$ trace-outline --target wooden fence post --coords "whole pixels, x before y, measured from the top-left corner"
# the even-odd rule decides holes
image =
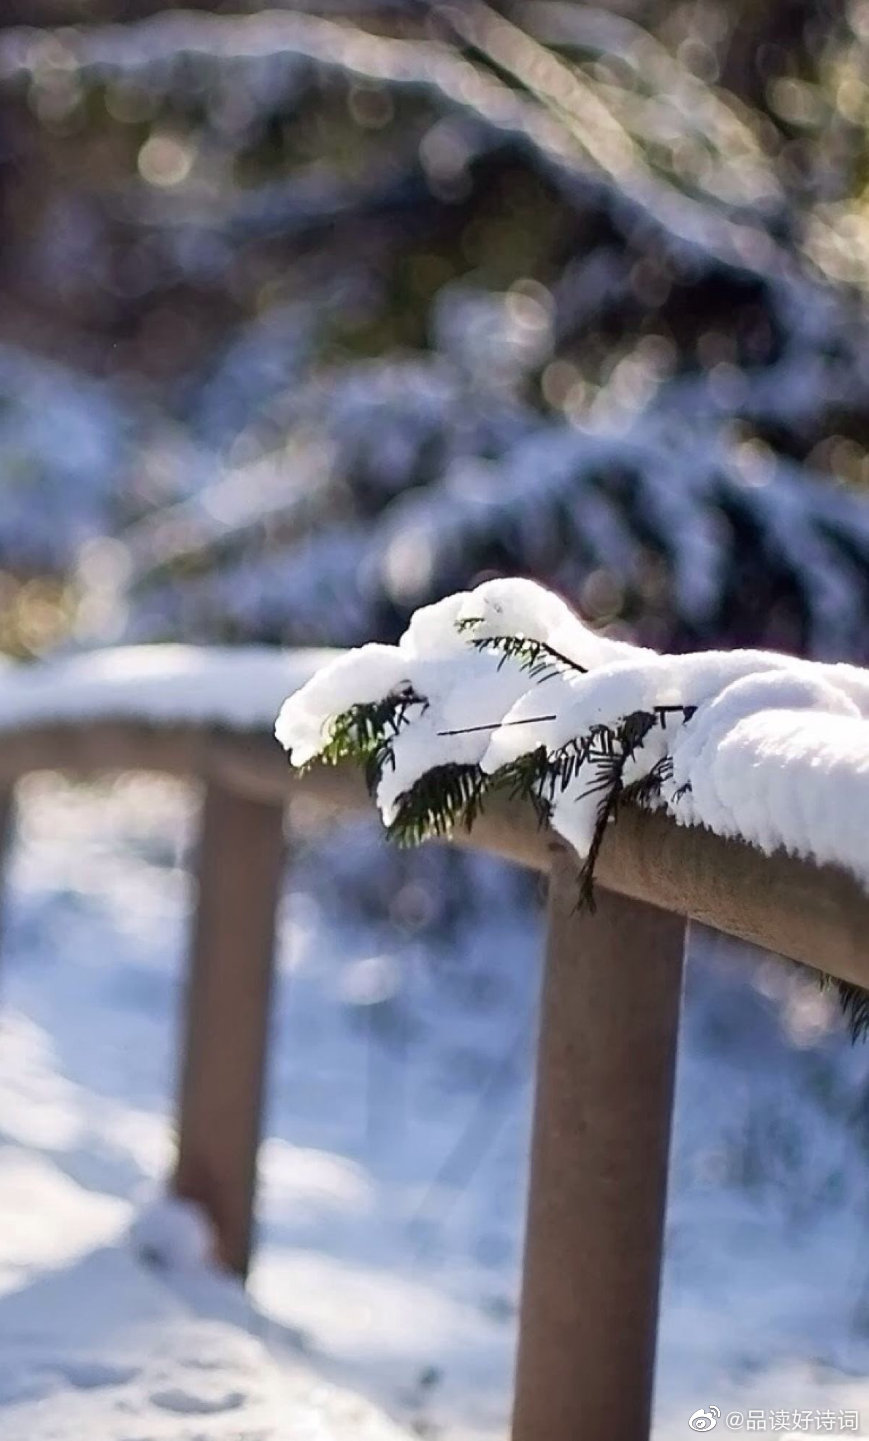
[[[15,814],[15,802],[14,787],[0,788],[0,927],[5,919],[5,906],[9,853],[12,845]]]
[[[600,891],[595,915],[578,915],[576,863],[561,853],[551,873],[546,971],[543,993],[513,1432],[513,1441],[645,1441],[649,1434],[669,1141],[685,928],[685,920],[644,904]]]
[[[213,781],[208,783],[203,804],[198,871],[199,889],[187,986],[184,1047],[181,1072],[178,1157],[173,1187],[175,1194],[201,1204],[215,1226],[221,1263],[239,1275],[246,1275],[250,1258],[257,1152],[260,1135],[277,909],[280,895],[284,851],[282,806],[241,796]]]

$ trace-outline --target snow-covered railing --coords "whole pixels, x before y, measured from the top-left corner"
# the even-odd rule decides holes
[[[469,833],[459,828],[453,838],[549,874],[548,931],[514,1422],[516,1441],[574,1441],[578,1437],[628,1441],[648,1435],[685,923],[694,920],[818,968],[844,982],[869,987],[869,895],[855,874],[676,823],[667,813],[625,805],[604,834],[596,862],[597,910],[577,911],[577,857],[556,832],[540,826],[531,804],[494,793]],[[280,702],[318,670],[324,655],[149,646],[6,669],[0,689],[0,793],[7,804],[19,777],[44,768],[89,775],[116,769],[154,770],[201,780],[204,789],[198,864],[199,890],[191,941],[179,1087],[176,1192],[204,1206],[214,1223],[222,1263],[243,1275],[249,1261],[277,911],[296,801],[333,816],[371,806],[359,770],[345,763],[292,775],[271,731]]]

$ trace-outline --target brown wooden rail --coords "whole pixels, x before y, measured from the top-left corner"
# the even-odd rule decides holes
[[[518,803],[493,803],[468,834],[455,839],[549,874],[549,908],[513,1429],[514,1441],[643,1441],[649,1434],[670,1125],[686,920],[693,920],[869,988],[869,896],[846,874],[777,854],[769,859],[745,844],[676,825],[663,816],[626,811],[606,838],[599,860],[600,903],[594,916],[577,914],[575,867],[568,852]],[[336,767],[293,778],[272,736],[120,722],[75,722],[0,734],[0,824],[17,781],[27,773],[50,768],[87,776],[114,770],[149,770],[198,779],[204,784],[198,867],[199,892],[191,941],[179,1086],[176,1192],[201,1204],[213,1219],[222,1263],[244,1276],[250,1259],[277,910],[294,806],[316,807],[325,819],[371,806],[358,773]]]

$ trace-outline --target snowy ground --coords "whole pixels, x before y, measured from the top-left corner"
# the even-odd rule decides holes
[[[450,1441],[490,1441],[504,1434],[513,1343],[538,944],[532,908],[517,911],[492,867],[477,868],[475,900],[490,919],[434,935],[423,923],[433,899],[412,869],[396,887],[390,924],[374,918],[375,836],[348,838],[342,896],[362,869],[351,914],[334,921],[334,888],[314,860],[301,861],[284,919],[260,1244],[250,1303],[236,1287],[191,1264],[166,1273],[142,1263],[126,1234],[168,1165],[179,964],[191,898],[183,864],[192,827],[192,797],[180,787],[134,778],[94,792],[42,777],[26,787],[5,927],[0,1040],[0,1435],[7,1441],[93,1436],[98,1441],[304,1440],[350,1435],[381,1441],[413,1431]],[[697,1407],[860,1410],[869,1426],[869,1048],[849,1048],[813,984],[770,962],[748,969],[728,946],[705,939],[689,985],[680,1083],[658,1401],[658,1438],[689,1436],[687,1418]]]

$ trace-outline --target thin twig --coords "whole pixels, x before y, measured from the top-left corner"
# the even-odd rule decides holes
[[[503,727],[542,723],[557,720],[557,714],[549,714],[536,717],[502,721],[440,731],[435,734],[441,737],[445,737],[462,735],[485,731],[491,731]]]

